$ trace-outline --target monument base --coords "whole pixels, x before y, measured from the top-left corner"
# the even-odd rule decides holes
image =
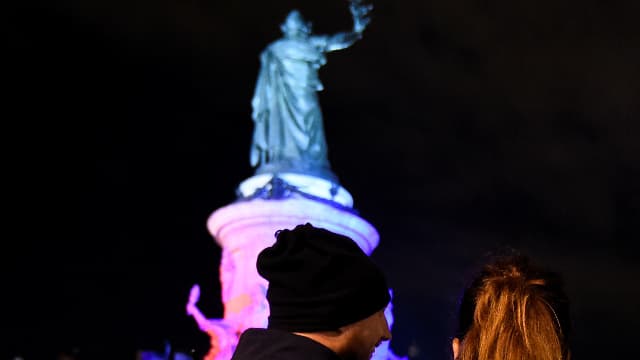
[[[269,309],[266,297],[267,281],[257,274],[256,263],[258,254],[265,248],[274,244],[276,231],[283,229],[291,229],[300,224],[308,223],[350,237],[368,256],[379,243],[379,236],[375,228],[344,205],[318,197],[309,198],[307,193],[289,192],[285,198],[277,199],[272,198],[266,199],[259,197],[239,200],[214,212],[207,221],[208,229],[222,249],[222,256],[220,266],[220,276],[224,314],[223,319],[205,319],[195,305],[196,295],[191,303],[190,312],[196,319],[201,329],[210,335],[212,347],[206,359],[228,360],[232,355],[241,333],[248,328],[266,328],[268,319]],[[272,181],[264,177],[254,177],[244,182],[240,189],[250,192],[262,180]],[[308,176],[300,178],[285,176],[287,180],[299,185],[308,184],[315,180]],[[341,187],[340,200],[345,204],[350,195]],[[319,184],[323,184],[321,179],[317,179]],[[324,195],[317,190],[316,195]]]
[[[314,176],[290,172],[282,172],[280,173],[263,173],[255,175],[245,180],[238,186],[237,190],[238,196],[242,199],[262,198],[275,199],[279,199],[286,198],[295,193],[311,199],[320,200],[324,200],[334,203],[340,207],[349,208],[353,208],[353,199],[350,193],[336,182]]]
[[[376,228],[353,212],[351,195],[343,188],[324,179],[306,175],[286,173],[282,174],[260,174],[246,180],[237,188],[241,199],[217,210],[209,217],[207,224],[208,229],[222,249],[220,268],[220,277],[224,315],[222,319],[206,319],[196,307],[197,295],[190,302],[190,313],[197,321],[201,329],[210,335],[212,348],[206,359],[230,360],[240,336],[247,328],[266,328],[268,323],[269,309],[266,299],[267,281],[258,274],[256,267],[257,255],[275,242],[275,232],[284,229],[292,229],[298,225],[308,223],[351,238],[369,256],[379,243],[379,235]],[[374,359],[395,359],[386,342],[374,353]],[[390,325],[393,321],[390,306],[384,311]]]

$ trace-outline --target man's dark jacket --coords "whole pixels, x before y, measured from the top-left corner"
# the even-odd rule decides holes
[[[270,329],[248,329],[241,335],[232,360],[333,360],[340,360],[337,354],[328,348],[315,341],[308,338],[283,331]]]

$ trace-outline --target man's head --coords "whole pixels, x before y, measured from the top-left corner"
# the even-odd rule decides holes
[[[259,274],[270,282],[266,295],[270,307],[269,328],[283,330],[309,337],[327,346],[346,359],[368,359],[379,342],[390,339],[388,325],[384,316],[384,310],[391,298],[383,273],[363,251],[350,238],[307,224],[298,226],[292,230],[282,230],[277,233],[276,243],[259,254],[257,264]]]

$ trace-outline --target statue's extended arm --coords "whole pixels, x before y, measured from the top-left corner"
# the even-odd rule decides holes
[[[199,298],[200,294],[200,287],[196,284],[191,288],[188,302],[186,306],[186,310],[187,314],[193,317],[196,321],[202,330],[204,325],[207,319],[198,308],[196,304]]]
[[[370,21],[370,19],[368,15],[372,8],[372,5],[368,4],[362,4],[360,0],[352,0],[349,7],[353,18],[353,30],[349,32],[344,32],[329,36],[321,36],[315,37],[315,40],[319,46],[325,51],[332,51],[344,49],[350,46],[362,37],[362,33]]]
[[[192,316],[198,325],[201,330],[206,331],[209,320],[207,319],[197,306],[196,304],[199,298],[200,294],[200,287],[196,284],[191,289],[188,303],[186,307],[186,311],[188,315]]]
[[[219,335],[222,333],[228,333],[232,332],[232,327],[223,319],[208,319],[201,311],[196,304],[199,299],[200,293],[199,285],[195,284],[191,289],[188,302],[186,306],[186,313],[194,318],[200,329],[205,332],[209,332],[213,331]]]

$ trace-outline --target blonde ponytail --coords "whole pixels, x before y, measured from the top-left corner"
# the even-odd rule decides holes
[[[568,318],[568,303],[560,285],[559,279],[556,275],[531,268],[526,258],[520,257],[512,257],[499,260],[485,267],[481,274],[467,291],[461,307],[460,321],[461,331],[459,335],[461,342],[458,360],[565,360],[569,358],[567,343],[568,331],[568,321],[561,321],[558,311],[563,317]]]

